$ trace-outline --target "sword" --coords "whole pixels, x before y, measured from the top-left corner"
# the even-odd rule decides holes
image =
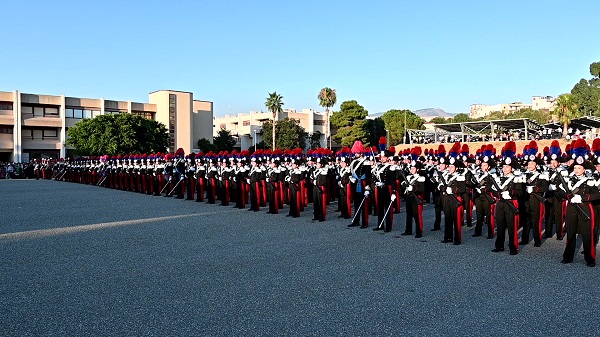
[[[166,182],[164,187],[163,188],[160,192],[159,194],[162,194],[167,187],[168,185],[172,180],[171,176],[167,182]]]
[[[179,180],[174,187],[167,195],[168,196],[172,194],[176,189],[183,179],[179,179]]]
[[[364,203],[365,199],[369,196],[368,195],[364,195],[362,200],[352,220],[351,224],[353,224],[357,216],[360,212]]]
[[[388,214],[391,207],[395,200],[395,198],[393,198],[390,203],[388,207],[387,208],[386,212],[384,214],[382,221],[379,225],[378,228],[382,228],[384,222],[385,222],[387,215]]]

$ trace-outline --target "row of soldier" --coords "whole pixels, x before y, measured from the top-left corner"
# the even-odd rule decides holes
[[[447,154],[443,145],[424,153],[418,146],[397,155],[394,147],[387,149],[385,139],[381,139],[379,148],[365,147],[358,140],[351,148],[344,148],[334,156],[329,149],[310,150],[304,155],[300,149],[288,151],[257,151],[251,155],[248,151],[183,155],[181,148],[174,154],[140,155],[91,158],[87,160],[59,162],[40,167],[52,173],[45,173],[45,177],[155,195],[172,196],[201,202],[229,204],[255,211],[268,205],[268,213],[277,213],[288,203],[290,217],[299,217],[309,204],[313,204],[313,221],[326,221],[328,203],[337,199],[340,217],[352,220],[349,227],[369,228],[372,214],[378,218],[372,230],[392,231],[395,215],[400,212],[401,200],[405,202],[406,216],[404,235],[415,235],[418,239],[424,235],[423,206],[433,198],[435,217],[431,231],[441,230],[443,217],[444,231],[442,242],[460,245],[463,240],[463,226],[473,226],[473,211],[477,210],[473,237],[483,236],[485,227],[487,239],[496,239],[493,252],[504,251],[507,231],[509,253],[518,254],[519,245],[529,244],[531,233],[534,247],[541,246],[544,238],[556,237],[559,241],[567,237],[562,263],[573,262],[576,233],[582,234],[585,260],[589,266],[595,266],[595,246],[598,241],[598,214],[600,207],[598,188],[600,165],[594,166],[591,161],[600,162],[600,140],[595,141],[591,150],[582,139],[566,147],[564,154],[557,142],[539,154],[536,142],[530,143],[519,156],[514,142],[508,142],[498,156],[491,145],[478,149],[476,155],[470,155],[467,144],[455,143]]]

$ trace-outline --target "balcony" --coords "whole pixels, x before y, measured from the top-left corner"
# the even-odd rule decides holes
[[[34,117],[25,115],[23,117],[22,124],[23,126],[42,127],[54,127],[58,128],[62,127],[62,121],[59,116],[51,117]]]

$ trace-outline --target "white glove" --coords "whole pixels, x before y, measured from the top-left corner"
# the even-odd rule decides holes
[[[447,187],[446,189],[446,193],[449,194],[453,194],[452,188],[451,187]]]
[[[410,192],[413,191],[413,186],[408,186],[406,189],[406,191]]]
[[[550,184],[549,186],[549,190],[552,191],[557,190],[557,186],[554,184]]]
[[[531,194],[532,192],[533,194],[533,186],[527,186],[526,189],[527,193]]]
[[[507,191],[503,191],[501,194],[502,198],[506,200],[512,199],[511,198],[510,193]]]
[[[338,186],[341,188],[343,188],[343,185],[341,181],[338,181]]]
[[[561,173],[560,174],[565,177],[569,175],[567,174],[569,174],[567,170],[563,170],[559,172]]]
[[[481,194],[482,192],[480,188],[476,188],[477,193]]]
[[[574,204],[578,204],[583,202],[582,201],[581,195],[576,194],[571,198],[570,202]]]
[[[364,193],[365,197],[368,197],[370,195],[370,191],[366,190]]]
[[[357,179],[353,177],[351,177],[350,180],[351,183],[356,183]]]
[[[382,187],[385,186],[385,183],[381,182],[376,182],[376,186],[378,187]]]
[[[250,184],[250,179],[246,179],[247,184]]]
[[[391,201],[395,201],[396,200],[396,196],[397,195],[393,194],[391,196]]]

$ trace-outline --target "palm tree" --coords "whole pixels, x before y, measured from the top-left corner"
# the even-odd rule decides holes
[[[278,118],[278,114],[282,111],[282,107],[284,104],[282,100],[283,96],[280,95],[275,92],[270,93],[266,100],[265,105],[272,114],[273,119],[272,132],[272,149],[275,150],[275,136],[276,134],[275,129],[275,125]]]
[[[556,100],[556,107],[555,111],[557,115],[559,122],[563,124],[563,139],[568,135],[568,125],[572,119],[579,117],[580,114],[572,94],[567,93],[559,96]]]
[[[331,136],[330,131],[329,112],[329,108],[333,107],[336,103],[337,98],[336,95],[336,90],[326,87],[320,90],[318,97],[320,106],[325,107],[326,117],[326,123],[325,123],[327,127],[326,131],[326,135],[329,139],[329,146],[331,149]]]

